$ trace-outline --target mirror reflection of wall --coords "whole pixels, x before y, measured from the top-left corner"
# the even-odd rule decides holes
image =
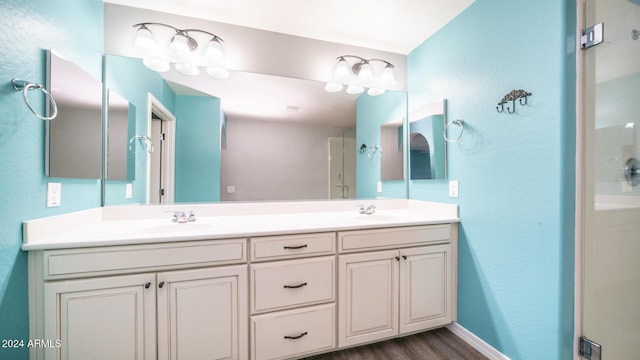
[[[45,156],[46,174],[51,177],[100,179],[102,175],[102,86],[101,82],[70,61],[66,60],[52,50],[46,52],[47,58],[47,88],[56,100],[58,111],[58,115],[54,120],[46,122],[46,152]]]
[[[436,102],[430,103],[410,113],[410,125],[409,133],[410,149],[409,153],[410,179],[415,180],[446,179],[446,143],[444,139],[444,128],[446,121],[446,100],[441,100]]]
[[[135,106],[131,104],[114,90],[110,89],[108,92],[108,105],[107,109],[108,129],[109,133],[107,151],[107,179],[112,180],[134,180],[135,176],[135,168],[133,165],[134,153],[129,150],[129,139],[133,136],[135,129]]]
[[[403,118],[397,118],[399,119],[392,120],[384,124],[380,128],[381,146],[383,150],[381,158],[381,181],[394,180],[404,180],[403,153]]]

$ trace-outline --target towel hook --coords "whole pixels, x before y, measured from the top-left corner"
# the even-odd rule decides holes
[[[30,82],[23,80],[15,79],[15,78],[10,81],[12,86],[15,91],[22,91],[23,98],[30,111],[38,118],[44,120],[50,120],[54,119],[57,115],[57,106],[55,101],[51,94],[40,84]],[[48,117],[37,113],[36,111],[29,102],[27,94],[29,90],[39,90],[43,92],[48,99],[51,105],[51,110],[52,114]]]

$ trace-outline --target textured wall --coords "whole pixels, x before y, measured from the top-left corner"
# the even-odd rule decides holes
[[[20,1],[4,0],[0,5],[0,117],[0,319],[0,339],[28,339],[28,307],[26,254],[21,251],[23,220],[99,206],[100,202],[99,182],[95,180],[81,180],[53,179],[62,183],[62,207],[45,209],[46,182],[50,180],[44,176],[44,122],[34,117],[23,102],[21,95],[11,88],[10,81],[14,77],[41,83],[45,82],[45,60],[44,49],[53,48],[99,79],[101,72],[102,34],[102,2],[98,0],[66,0],[63,7],[59,2],[40,0]],[[19,349],[0,349],[0,359],[26,359],[28,355],[27,348]],[[35,108],[44,112],[44,97],[34,93],[29,95]]]
[[[571,359],[573,307],[573,247],[575,128],[575,6],[568,1],[524,1],[477,0],[474,4],[408,55],[408,87],[410,109],[440,98],[447,98],[449,120],[461,119],[465,120],[465,132],[460,142],[448,146],[449,179],[459,179],[460,193],[458,200],[461,221],[460,230],[458,302],[458,320],[460,324],[512,359]],[[430,183],[411,183],[410,197],[414,199],[449,201],[446,181]],[[496,104],[512,89],[524,89],[533,93],[526,107],[518,106],[514,115],[496,113]]]

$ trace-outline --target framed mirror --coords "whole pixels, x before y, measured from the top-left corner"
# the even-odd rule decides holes
[[[446,179],[447,175],[446,170],[446,143],[444,137],[444,130],[446,122],[446,105],[447,103],[445,99],[427,104],[413,111],[409,115],[409,171],[411,180],[421,180]]]

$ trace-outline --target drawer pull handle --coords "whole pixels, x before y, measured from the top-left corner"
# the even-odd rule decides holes
[[[286,250],[289,250],[302,249],[307,247],[307,244],[303,244],[305,245],[295,246],[284,246],[285,251]]]
[[[144,284],[145,289],[147,289],[152,285],[150,284],[152,283],[148,282]]]
[[[299,339],[308,334],[309,333],[305,331],[299,335],[295,336],[284,336],[284,339],[289,339],[294,340]]]
[[[284,288],[294,289],[303,287],[307,285],[307,282],[303,282],[305,283],[302,283],[298,285],[284,285]]]
[[[163,287],[165,283],[163,280],[162,282],[160,282],[158,286],[160,287],[158,288],[163,288]]]
[[[408,256],[404,255],[401,257],[405,260],[408,258],[406,257]]]

